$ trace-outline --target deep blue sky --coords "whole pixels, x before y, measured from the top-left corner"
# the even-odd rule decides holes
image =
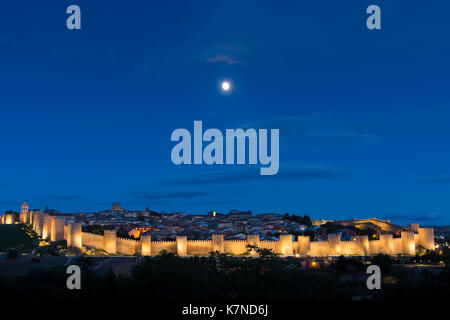
[[[0,9],[0,210],[18,209],[24,199],[34,208],[48,207],[70,212],[106,209],[114,200],[131,209],[142,209],[147,205],[154,211],[201,213],[212,210],[227,212],[232,209],[300,214],[332,219],[359,217],[389,218],[396,223],[450,224],[450,99],[449,80],[450,35],[449,4],[443,1],[220,1],[74,1],[20,1],[3,3]],[[170,133],[177,128],[193,129],[193,120],[203,120],[204,128],[228,128],[247,127],[280,129],[280,173],[273,177],[260,177],[258,168],[242,166],[174,166],[170,158]],[[368,31],[365,25],[366,7],[377,3],[382,9],[382,31]],[[66,30],[66,6],[78,4],[82,11],[82,31]],[[234,91],[225,96],[217,89],[221,79],[231,79]]]

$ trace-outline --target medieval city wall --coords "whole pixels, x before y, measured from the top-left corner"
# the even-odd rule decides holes
[[[370,240],[369,243],[369,248],[368,253],[371,254],[376,254],[381,252],[380,247],[380,240]]]
[[[53,217],[51,219],[50,234],[49,236],[51,241],[59,241],[64,240],[64,230],[65,218]]]
[[[418,231],[418,238],[416,244],[430,250],[434,250],[435,249],[434,236],[434,229],[432,228],[419,228]]]
[[[395,238],[393,239],[394,249],[394,253],[395,255],[403,253],[402,252],[402,239],[400,238]]]
[[[96,234],[84,232],[82,234],[82,245],[85,247],[96,249],[103,250],[104,246],[103,241],[104,236]]]
[[[134,255],[137,251],[139,243],[139,241],[138,240],[128,239],[118,237],[117,239],[117,243],[116,247],[117,253],[128,255]]]
[[[280,248],[279,247],[279,241],[261,241],[260,244],[260,248],[272,250],[274,252],[279,252]]]
[[[315,256],[358,255],[373,255],[378,253],[393,255],[414,255],[418,246],[431,250],[435,249],[434,238],[434,232],[432,228],[421,228],[417,227],[418,233],[403,230],[400,238],[393,238],[393,234],[381,234],[379,240],[369,240],[367,236],[358,236],[352,241],[342,241],[339,235],[330,234],[327,241],[312,241],[306,236],[298,236],[296,242],[291,235],[281,235],[279,241],[270,241],[260,240],[258,235],[247,235],[247,240],[224,240],[223,235],[212,235],[212,240],[189,240],[184,236],[177,236],[175,241],[153,241],[149,235],[142,235],[141,240],[128,239],[117,237],[115,230],[105,230],[104,235],[82,232],[82,225],[78,223],[71,223],[65,224],[65,218],[51,216],[39,211],[31,211],[28,219],[33,228],[41,238],[53,241],[66,240],[68,247],[91,248],[103,250],[111,254],[117,254],[132,255],[136,254],[149,255],[158,255],[162,250],[183,256],[190,255],[207,255],[212,251],[217,251],[229,254],[238,255],[249,253],[247,245],[252,244],[264,249],[269,249],[281,255]],[[251,251],[249,255],[254,255],[255,251]],[[2,222],[5,223],[5,217],[2,217]]]
[[[151,249],[152,255],[157,255],[160,251],[164,250],[170,253],[172,253],[177,254],[177,250],[176,241],[152,241],[151,244]]]
[[[212,251],[216,251],[214,250],[213,249],[213,242],[209,240],[190,240],[192,241],[187,241],[187,252],[191,255],[207,255]]]
[[[314,241],[310,242],[310,248],[309,252],[306,253],[306,255],[317,256],[324,256],[329,255],[330,251],[330,246],[328,241]]]
[[[247,240],[228,240],[224,242],[224,253],[239,255],[247,252],[247,247],[248,243]]]
[[[341,252],[338,252],[342,255],[354,255],[358,254],[357,245],[356,241],[341,241],[341,247],[339,251]]]

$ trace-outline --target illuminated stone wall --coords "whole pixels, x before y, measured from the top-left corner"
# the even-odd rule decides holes
[[[248,244],[247,240],[229,240],[224,242],[224,251],[225,253],[237,255],[242,254],[247,252],[247,247],[246,247]]]
[[[2,217],[2,224],[13,224],[15,219],[15,214],[11,213],[4,213]]]
[[[381,252],[380,248],[381,244],[380,240],[370,240],[369,243],[369,254],[377,254]]]
[[[150,256],[152,253],[151,248],[152,250],[151,243],[151,236],[149,235],[142,235],[141,238],[141,254],[144,256]]]
[[[45,240],[49,240],[50,239],[51,231],[51,217],[47,215],[44,215],[43,220],[42,233],[41,238]]]
[[[403,231],[401,232],[402,246],[402,253],[406,255],[415,255],[415,240],[414,233],[409,231]]]
[[[64,229],[65,219],[63,218],[55,217],[51,217],[50,239],[52,241],[59,241],[64,240]]]
[[[400,238],[395,238],[393,239],[394,249],[394,253],[395,255],[400,254],[402,254],[403,247],[402,246],[402,239]]]
[[[108,253],[112,254],[116,254],[117,252],[117,240],[116,231],[114,230],[104,230],[104,238],[103,236],[104,244],[104,250]]]
[[[43,237],[42,236],[44,221],[44,213],[40,211],[39,211],[35,213],[35,231],[39,237]]]
[[[83,247],[85,247],[102,250],[104,249],[104,239],[103,241],[104,236],[96,234],[84,232],[82,234],[82,241]]]
[[[355,254],[364,256],[369,254],[369,249],[370,251],[368,236],[366,235],[360,235],[355,237],[356,245],[355,251],[356,249],[357,253]]]
[[[167,252],[176,254],[177,252],[177,250],[176,241],[152,241],[151,244],[151,251],[152,255],[156,255],[160,253],[163,250],[167,251]]]
[[[357,242],[355,241],[341,241],[340,244],[340,255],[360,255],[360,253],[357,247]]]
[[[64,218],[49,216],[40,211],[32,212],[33,229],[40,235],[52,241],[67,240],[67,246],[80,248],[84,247],[104,250],[111,254],[118,254],[133,255],[137,253],[144,255],[156,255],[163,251],[180,255],[207,255],[212,251],[217,251],[235,255],[239,255],[248,253],[247,245],[254,244],[261,248],[269,249],[278,254],[285,255],[315,256],[350,255],[372,255],[381,253],[392,255],[400,254],[405,255],[414,255],[417,247],[421,246],[427,249],[435,249],[433,228],[419,228],[417,234],[411,231],[401,231],[401,238],[393,238],[392,234],[381,234],[379,240],[369,240],[367,236],[358,236],[352,241],[342,241],[339,235],[328,234],[328,241],[312,241],[306,236],[298,236],[297,241],[294,241],[292,235],[281,235],[279,241],[270,241],[260,240],[258,235],[247,235],[247,240],[224,240],[223,235],[212,235],[212,240],[189,240],[184,236],[177,236],[176,241],[153,241],[150,235],[142,235],[141,240],[125,239],[116,236],[116,230],[105,230],[104,236],[83,232],[81,224],[71,223],[64,225]],[[250,252],[252,256],[256,252]]]
[[[215,251],[224,252],[224,236],[222,235],[215,234],[213,235],[212,236],[212,251]],[[189,246],[189,243],[188,244]]]
[[[117,237],[116,242],[116,251],[119,253],[127,255],[134,255],[137,251],[138,246],[140,243],[138,240],[128,239]]]
[[[418,232],[418,241],[416,242],[416,246],[421,246],[425,248],[426,249],[433,250],[435,249],[434,234],[434,229],[432,228],[419,228]]]
[[[261,241],[260,244],[260,248],[272,250],[274,252],[279,252],[279,241]],[[294,248],[294,243],[293,246]]]
[[[279,246],[278,250],[275,252],[278,252],[283,255],[293,255],[293,244],[292,235],[280,235]]]
[[[391,234],[380,234],[379,239],[380,237],[380,248],[379,246],[380,253],[391,255],[395,254],[394,253],[394,248],[393,235]]]
[[[189,240],[184,236],[177,236],[177,241],[153,241],[150,235],[142,235],[140,240],[134,240],[117,237],[114,230],[106,230],[104,236],[82,232],[82,224],[70,223],[65,226],[65,218],[50,216],[41,211],[28,211],[28,205],[24,204],[19,217],[21,222],[26,221],[41,238],[53,241],[67,240],[68,247],[83,247],[99,249],[112,254],[117,254],[133,255],[137,253],[144,255],[156,255],[163,251],[180,255],[207,255],[212,251],[217,251],[235,255],[248,254],[247,244],[256,245],[261,248],[269,249],[276,253],[283,255],[318,256],[343,255],[374,255],[379,253],[393,255],[414,255],[419,246],[433,251],[435,247],[433,228],[421,228],[417,225],[401,232],[401,237],[395,239],[392,234],[381,234],[379,240],[369,240],[367,236],[356,236],[354,241],[342,241],[340,235],[329,234],[327,241],[311,241],[308,236],[298,236],[296,242],[291,235],[281,235],[279,241],[272,241],[260,240],[259,234],[248,234],[246,240],[224,240],[223,235],[212,235],[212,240]],[[1,223],[10,224],[15,222],[13,214],[5,213],[1,218]],[[250,255],[256,255],[253,250]]]
[[[310,249],[306,254],[306,255],[317,256],[323,256],[330,255],[330,246],[328,241],[311,241],[309,245],[310,245]]]
[[[190,240],[192,241],[187,241],[187,252],[191,255],[207,255],[212,251],[216,251],[223,252],[223,247],[222,245],[222,250],[220,250],[220,245],[217,245],[213,247],[214,242],[213,241],[205,240]]]
[[[69,230],[70,245],[68,240],[68,247],[81,248],[82,248],[82,225],[78,223],[73,223],[75,224],[69,224],[69,227],[68,232]]]
[[[297,251],[299,255],[305,255],[309,253],[310,251],[310,237],[308,236],[298,236],[298,240],[297,242],[298,244]]]

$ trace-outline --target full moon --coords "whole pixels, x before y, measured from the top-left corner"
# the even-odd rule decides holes
[[[227,81],[223,81],[225,82],[222,82],[221,86],[223,91],[229,91],[231,86],[229,82]]]

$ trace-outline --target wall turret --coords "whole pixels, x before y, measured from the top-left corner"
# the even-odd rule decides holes
[[[302,235],[298,236],[298,254],[301,255],[306,255],[309,253],[310,249],[310,237],[308,236],[300,236]]]
[[[214,234],[212,236],[212,250],[215,251],[224,252],[224,235]]]
[[[418,236],[419,234],[418,240],[418,244],[426,249],[430,250],[434,250],[435,249],[434,232],[433,228],[418,228]]]
[[[391,234],[380,234],[380,248],[382,253],[389,255],[394,255],[394,246],[393,235]]]
[[[42,239],[46,240],[51,238],[51,217],[45,214],[44,215],[43,219],[42,234]]]
[[[359,235],[357,236],[356,237],[356,242],[357,254],[366,256],[367,255],[369,254],[369,240],[367,235]]]
[[[248,234],[247,237],[247,244],[250,245],[255,245],[259,247],[260,247],[260,243],[259,234]],[[250,255],[256,255],[256,251],[255,250],[251,250],[250,253]]]
[[[402,246],[402,253],[405,255],[415,255],[415,248],[414,233],[410,231],[403,231],[401,232]]]
[[[280,247],[279,249],[281,254],[284,255],[292,255],[293,253],[293,246],[292,235],[280,235],[280,241],[279,243]]]
[[[152,239],[150,234],[143,234],[141,237],[141,255],[144,256],[149,256],[152,254],[151,245],[152,247],[151,243]]]
[[[177,254],[180,256],[186,256],[187,254],[187,237],[185,236],[177,236],[176,238],[176,242]]]
[[[68,226],[68,233],[67,246],[69,247],[78,248],[82,249],[82,225],[79,223],[69,223]]]
[[[104,230],[104,249],[107,253],[112,254],[116,254],[117,252],[117,239],[116,230]]]
[[[51,217],[50,238],[51,241],[59,241],[64,240],[64,229],[65,219],[63,218],[55,217]]]
[[[328,237],[329,246],[330,250],[330,255],[340,255],[341,253],[341,238],[339,234],[329,234]]]

